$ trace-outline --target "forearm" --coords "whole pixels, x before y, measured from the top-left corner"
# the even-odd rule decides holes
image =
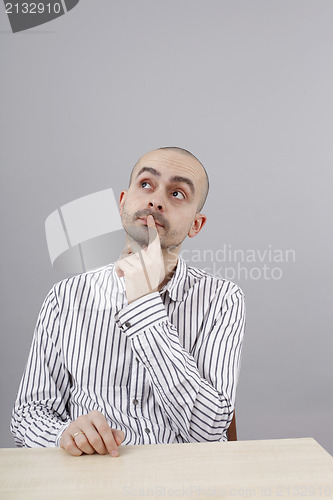
[[[210,383],[201,376],[194,359],[180,345],[176,338],[172,338],[174,334],[169,323],[163,323],[132,338],[132,348],[139,361],[145,366],[152,382],[152,387],[160,405],[174,425],[177,433],[181,434],[186,441],[215,441],[221,438],[229,420],[233,405],[227,394],[220,392]]]
[[[69,422],[69,417],[67,413],[65,403],[68,399],[69,387],[69,382],[65,372],[62,367],[52,363],[52,366],[42,362],[42,358],[37,362],[36,354],[38,342],[36,340],[33,344],[26,369],[20,385],[12,416],[11,429],[17,446],[25,446],[29,447],[44,446],[57,446],[59,443],[59,438],[62,431]],[[52,360],[52,356],[47,359]],[[55,376],[57,372],[59,377]]]
[[[69,398],[70,378],[60,354],[60,347],[57,343],[58,321],[58,305],[52,290],[44,301],[36,326],[27,364],[19,389],[12,416],[11,429],[17,445],[30,447],[41,446],[58,446],[58,436],[69,421],[66,409],[66,404]]]
[[[40,401],[21,404],[16,404],[13,412],[11,424],[11,431],[13,434],[16,445],[20,447],[47,447],[58,446],[61,434],[69,423],[69,418],[65,419],[54,413],[53,409],[49,407],[47,401]]]
[[[238,376],[240,353],[244,322],[244,309],[238,306],[227,311],[211,331],[206,331],[199,335],[193,357],[181,346],[176,328],[171,324],[158,294],[151,294],[120,312],[118,322],[131,342],[133,351],[138,360],[143,364],[149,375],[155,396],[172,423],[175,431],[187,441],[214,441],[224,439],[225,432],[231,420],[234,407],[235,389]]]

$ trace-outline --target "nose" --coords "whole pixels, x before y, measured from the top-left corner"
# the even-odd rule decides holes
[[[160,200],[159,201],[152,199],[150,199],[152,200],[148,203],[149,207],[155,211],[163,212],[163,207]]]
[[[162,205],[158,204],[155,202],[151,201],[150,203],[149,201],[149,206],[153,209],[160,211],[163,211],[163,209]]]

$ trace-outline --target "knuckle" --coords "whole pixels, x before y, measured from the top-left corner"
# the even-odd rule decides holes
[[[100,423],[99,425],[99,429],[103,434],[107,434],[110,433],[111,430],[106,420],[103,419]]]
[[[97,419],[96,418],[98,419],[101,414],[98,410],[91,410],[93,411],[89,412],[88,416],[93,419]]]
[[[74,428],[75,428],[75,426],[74,422],[71,422],[68,426],[64,431],[62,434],[62,437],[70,435],[72,435],[72,432],[75,432],[71,430]]]
[[[83,420],[84,422],[85,416],[83,415],[79,416],[75,421],[77,423],[81,423]]]
[[[92,424],[96,427],[98,432],[105,432],[110,429],[108,425],[107,421],[105,417],[101,412],[97,410],[94,410],[89,413],[89,419]]]

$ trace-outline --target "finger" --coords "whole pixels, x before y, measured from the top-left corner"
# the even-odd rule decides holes
[[[128,246],[130,254],[135,253],[139,253],[142,251],[142,247],[139,245],[137,241],[136,241],[131,237],[129,237]]]
[[[94,424],[98,433],[102,438],[105,446],[108,452],[111,456],[115,457],[119,456],[118,445],[113,435],[112,429],[111,429],[103,415],[102,415],[95,419]]]
[[[107,453],[107,450],[104,444],[104,442],[102,438],[99,434],[95,427],[92,425],[86,430],[85,434],[88,441],[91,447],[99,454],[103,455]]]
[[[127,242],[125,246],[122,250],[120,257],[120,259],[123,259],[129,256],[132,252],[131,247],[128,241]]]
[[[124,273],[121,267],[121,265],[120,263],[126,258],[130,256],[132,252],[130,247],[128,243],[127,243],[125,247],[123,248],[120,256],[116,263],[115,270],[118,277],[123,277],[124,275]]]
[[[149,241],[148,246],[152,246],[152,245],[156,246],[160,248],[160,240],[158,232],[156,226],[155,221],[152,215],[147,216],[147,224],[149,235]]]
[[[63,434],[60,441],[60,447],[62,448],[71,455],[74,456],[78,456],[82,455],[83,452],[76,445],[68,429],[66,429],[63,433]]]
[[[124,272],[118,268],[116,268],[116,273],[119,278],[124,277]]]
[[[91,446],[88,440],[86,433],[86,431],[80,431],[80,433],[79,434],[73,433],[73,440],[78,449],[82,450],[85,454],[91,455],[95,453],[95,449]]]
[[[136,255],[132,255],[125,259],[123,259],[117,262],[117,274],[119,273],[123,273],[121,274],[124,275],[127,273],[130,273],[134,266],[134,260],[137,258]]]
[[[115,270],[118,277],[122,277],[124,276],[124,272],[122,270],[118,265],[118,263],[116,263],[116,265]]]
[[[125,433],[124,432],[120,430],[116,430],[112,429],[112,432],[115,440],[118,446],[120,446],[122,443],[125,437]]]
[[[119,266],[120,271],[117,271],[118,276],[124,276],[126,281],[126,279],[131,280],[135,280],[138,270],[143,271],[147,286],[147,291],[150,292],[153,290],[149,277],[145,261],[143,255],[140,248],[140,252],[131,254],[130,256],[125,259],[123,259],[116,264]]]

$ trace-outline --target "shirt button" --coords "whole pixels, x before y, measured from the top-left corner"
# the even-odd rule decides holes
[[[139,401],[137,399],[133,399],[133,401],[132,401],[134,405],[138,405]]]
[[[131,328],[131,324],[128,320],[126,323],[125,321],[125,327],[129,328],[130,326]]]
[[[147,434],[151,433],[150,432],[150,429],[146,428],[144,429]]]

